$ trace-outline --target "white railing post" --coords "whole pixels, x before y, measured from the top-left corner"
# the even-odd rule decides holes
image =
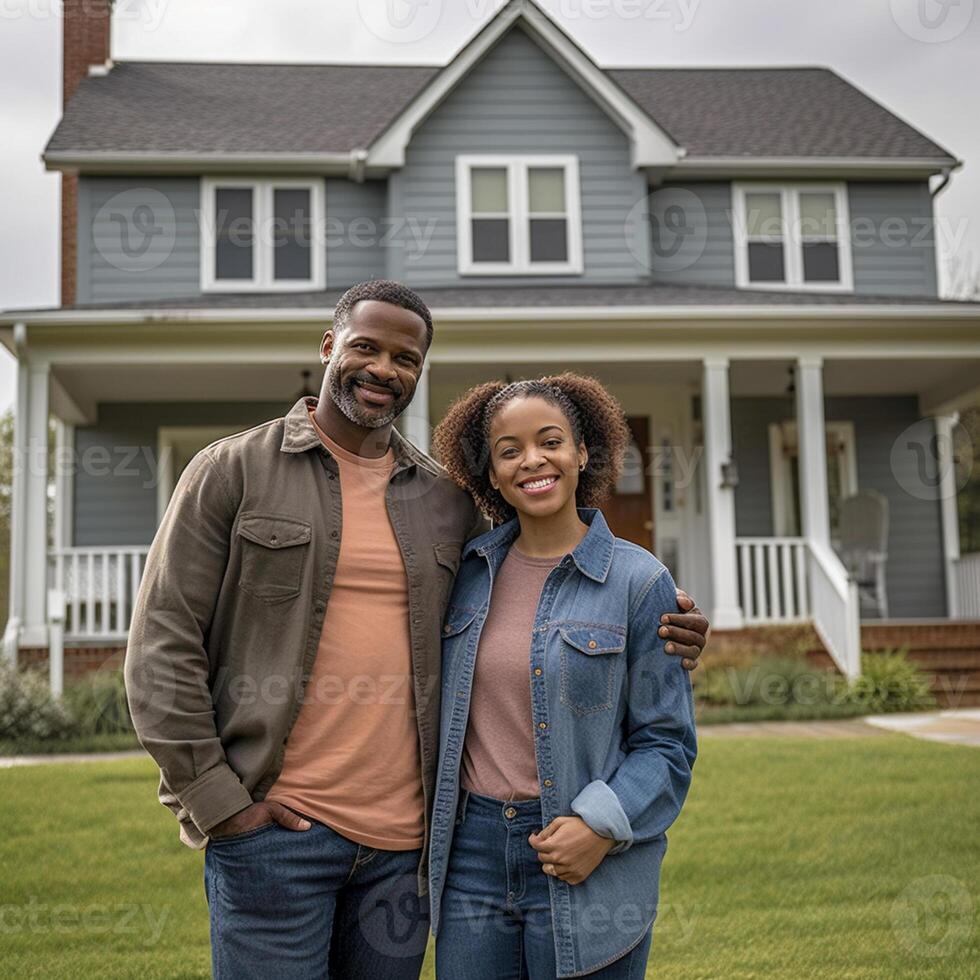
[[[711,618],[714,627],[720,629],[739,628],[743,622],[742,610],[739,606],[736,557],[734,489],[722,485],[722,467],[729,462],[732,452],[729,382],[729,363],[727,358],[706,358],[703,363],[702,406],[704,443],[705,490],[713,606]]]
[[[52,695],[56,697],[61,697],[64,689],[64,616],[65,610],[64,595],[59,589],[50,589],[47,599],[49,622],[49,682]]]

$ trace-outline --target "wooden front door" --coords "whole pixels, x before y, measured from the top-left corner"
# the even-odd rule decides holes
[[[632,436],[616,491],[602,506],[602,510],[613,533],[617,536],[634,542],[649,550],[653,549],[654,536],[650,468],[649,422],[646,417],[632,416],[627,419]]]

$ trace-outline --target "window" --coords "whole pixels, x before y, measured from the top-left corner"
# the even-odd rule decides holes
[[[283,178],[275,180],[204,178],[201,187],[202,210],[201,233],[201,289],[230,291],[319,289],[325,286],[325,261],[322,235],[316,233],[323,227],[323,183],[317,180]]]
[[[790,186],[759,183],[733,184],[736,283],[739,287],[847,290],[853,289],[851,266],[846,188],[845,184],[806,184]]]
[[[457,200],[458,266],[460,274],[577,274],[582,272],[582,246],[577,157],[570,156],[517,157],[506,156],[457,156],[456,178]]]

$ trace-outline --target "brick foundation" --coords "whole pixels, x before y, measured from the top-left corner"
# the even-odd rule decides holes
[[[86,646],[70,648],[66,647],[64,651],[64,673],[66,681],[75,680],[102,669],[121,668],[125,653],[125,646],[99,647]],[[21,648],[18,655],[18,664],[19,668],[36,667],[47,669],[48,661],[48,648]]]

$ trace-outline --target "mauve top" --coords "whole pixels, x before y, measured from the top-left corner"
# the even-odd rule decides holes
[[[482,795],[505,800],[535,799],[540,795],[535,754],[531,701],[530,654],[531,634],[541,590],[548,575],[563,557],[529,557],[512,545],[495,578],[487,618],[481,635],[475,665],[468,725],[464,744],[460,779],[462,787]]]

